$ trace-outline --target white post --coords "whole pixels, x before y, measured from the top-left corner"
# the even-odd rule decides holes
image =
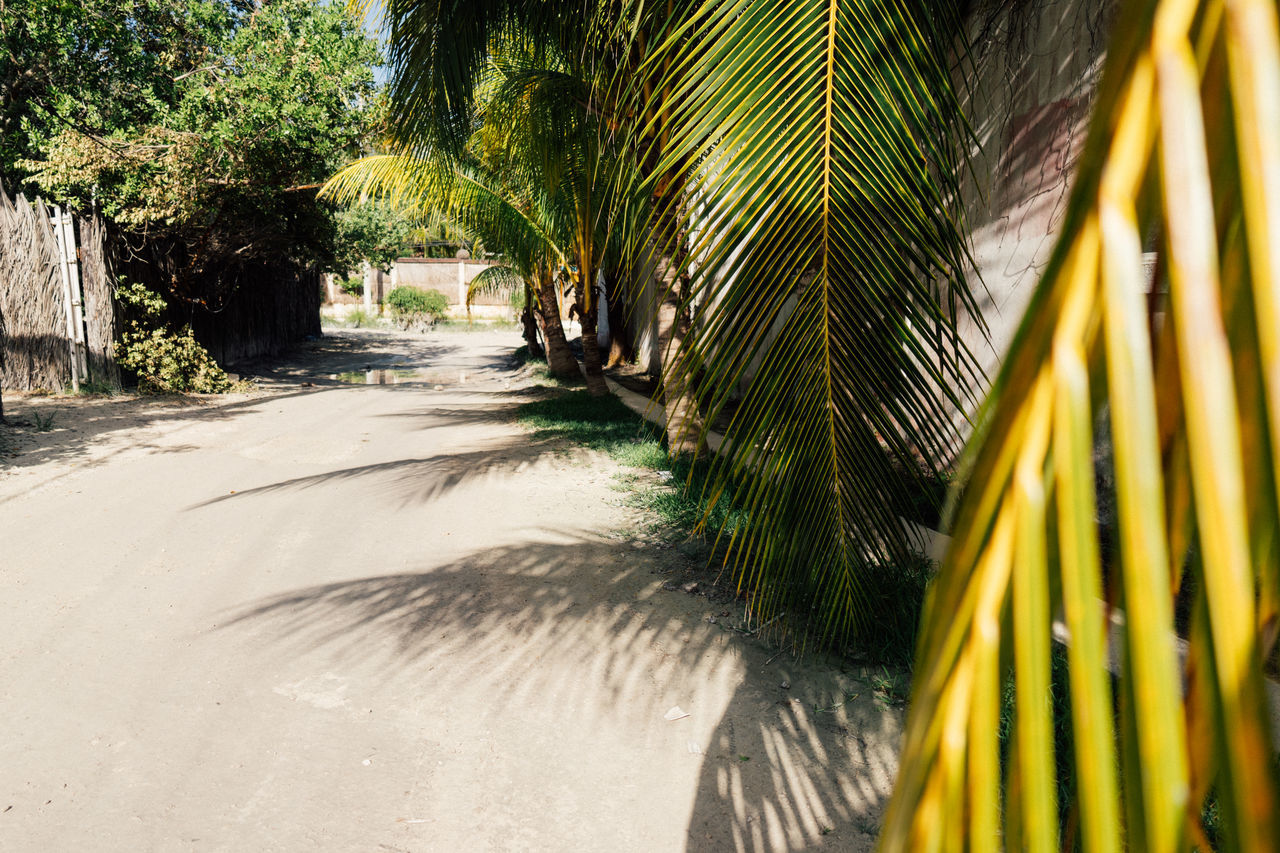
[[[372,303],[372,295],[373,277],[371,265],[366,261],[362,262],[363,282],[363,306],[365,313],[371,317],[373,312]]]
[[[75,338],[81,378],[89,379],[87,351],[87,339],[80,271],[78,261],[78,250],[76,241],[73,215],[68,211],[64,211],[62,219],[63,239],[68,266],[75,330]]]
[[[465,266],[466,266],[465,260],[459,260],[458,265],[458,302],[460,306],[466,306],[467,302],[467,287]]]
[[[64,311],[67,327],[67,338],[71,367],[71,381],[73,392],[78,393],[80,389],[81,369],[78,341],[76,304],[79,300],[78,295],[74,298],[67,248],[66,235],[63,228],[63,214],[60,206],[53,206],[53,229],[59,249],[59,270],[63,292]],[[78,290],[78,267],[77,274],[76,290]]]

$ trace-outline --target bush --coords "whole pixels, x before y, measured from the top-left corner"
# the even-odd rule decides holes
[[[338,277],[335,282],[341,291],[349,295],[358,297],[363,295],[363,279],[359,276],[347,276],[345,277]]]
[[[395,288],[387,295],[386,300],[396,318],[406,324],[424,323],[433,324],[448,313],[448,298],[438,291],[401,286]]]
[[[145,392],[175,392],[220,393],[232,390],[233,383],[194,336],[189,325],[176,332],[162,320],[166,304],[163,298],[139,284],[122,283],[116,290],[116,299],[135,317],[115,345],[116,355],[121,366],[134,372],[138,376],[139,389]]]

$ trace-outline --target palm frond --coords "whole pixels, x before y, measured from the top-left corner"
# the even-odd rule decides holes
[[[384,199],[396,208],[421,216],[442,214],[488,245],[499,247],[515,266],[526,273],[549,258],[563,264],[565,255],[556,232],[556,222],[547,215],[548,207],[537,204],[546,197],[534,191],[525,193],[524,198],[513,198],[497,176],[474,164],[455,165],[409,155],[376,155],[356,161],[331,178],[321,190],[321,195],[342,203],[356,203],[373,198]]]
[[[1089,142],[1081,161],[1062,237],[994,386],[967,454],[967,481],[955,505],[955,540],[927,606],[900,774],[880,844],[888,850],[933,849],[959,838],[972,848],[1060,848],[1059,813],[1077,815],[1083,849],[1172,851],[1208,841],[1199,817],[1210,793],[1216,791],[1227,849],[1280,850],[1280,812],[1262,670],[1276,614],[1280,406],[1278,237],[1280,226],[1280,43],[1274,3],[1150,0],[1121,7]],[[1072,755],[1053,755],[1046,725],[1048,653],[1053,617],[1060,612],[1068,633]],[[1106,602],[1094,504],[1094,424],[1105,418],[1113,438],[1117,515]],[[1158,233],[1169,295],[1154,347],[1145,302],[1142,234]],[[1004,768],[992,737],[1002,686],[1010,671],[1017,686],[1014,741]],[[1188,575],[1196,588],[1186,660],[1180,663],[1174,633],[1174,594]],[[1063,767],[1074,767],[1076,799],[1060,807],[1049,796]],[[1110,654],[1125,662],[1118,700],[1114,700],[1107,669]],[[1110,649],[1105,613],[1123,607],[1123,626]]]
[[[468,285],[466,296],[466,307],[469,312],[475,298],[479,296],[505,294],[517,289],[527,286],[527,280],[509,266],[496,265],[488,267],[475,276]]]
[[[968,259],[957,204],[955,154],[966,137],[947,65],[956,28],[953,7],[883,0],[774,0],[750,3],[705,1],[690,9],[687,27],[674,27],[646,61],[649,91],[666,91],[665,110],[640,131],[657,201],[650,252],[694,268],[685,292],[693,326],[682,353],[671,353],[709,423],[736,397],[737,409],[726,431],[729,449],[715,460],[712,494],[728,489],[752,519],[746,533],[733,543],[734,561],[749,567],[741,582],[765,617],[786,610],[833,639],[847,639],[860,625],[859,572],[872,561],[907,559],[911,546],[897,513],[909,480],[946,461],[959,440],[944,410],[964,411],[980,370],[955,333],[956,316],[941,305],[940,284],[959,296],[959,311],[975,309],[963,271]]]
[[[492,56],[511,44],[537,53],[577,47],[579,53],[584,42],[605,32],[603,22],[611,19],[614,3],[593,0],[580,4],[550,3],[539,0],[469,0],[465,4],[440,0],[386,0],[383,6],[383,23],[388,33],[388,60],[393,72],[389,91],[395,137],[412,150],[435,148],[446,158],[461,154],[475,129],[476,97]]]

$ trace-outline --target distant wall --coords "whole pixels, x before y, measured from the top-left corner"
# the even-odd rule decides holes
[[[466,315],[466,291],[471,282],[484,270],[495,265],[491,261],[447,258],[401,258],[396,261],[389,272],[373,270],[372,303],[379,304],[384,302],[388,293],[398,285],[442,292],[448,299],[452,316]],[[511,312],[511,294],[507,292],[478,294],[472,302],[473,313],[483,316],[505,316]],[[324,287],[325,301],[336,306],[359,306],[362,302],[362,296],[344,293],[337,285],[334,276],[327,276]],[[359,271],[353,271],[350,275],[359,277]]]
[[[392,271],[397,285],[437,290],[448,296],[451,305],[466,305],[466,288],[473,279],[492,264],[488,261],[423,258],[402,258],[397,261]],[[509,296],[504,294],[477,295],[473,305],[509,305]]]

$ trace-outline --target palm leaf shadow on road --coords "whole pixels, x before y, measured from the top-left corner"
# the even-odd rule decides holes
[[[231,614],[219,629],[251,632],[253,645],[329,667],[374,671],[376,681],[415,693],[419,703],[456,702],[446,713],[482,715],[497,728],[505,715],[530,731],[555,731],[567,725],[611,745],[641,743],[636,761],[657,761],[670,768],[676,814],[688,814],[688,849],[801,850],[829,844],[841,850],[870,848],[895,770],[899,715],[880,706],[868,686],[824,667],[791,661],[769,667],[774,651],[734,631],[729,618],[712,624],[702,618],[707,600],[662,588],[663,577],[690,565],[682,556],[636,552],[615,541],[543,531],[539,537],[560,540],[486,549],[429,570],[368,577],[296,590],[250,603]],[[629,806],[620,788],[598,793],[600,813]],[[640,820],[654,819],[653,806],[640,791],[629,812]],[[663,713],[677,702],[694,716],[677,724],[662,722]],[[695,786],[680,788],[686,762],[700,762]],[[789,691],[778,687],[781,670],[795,682]]]

